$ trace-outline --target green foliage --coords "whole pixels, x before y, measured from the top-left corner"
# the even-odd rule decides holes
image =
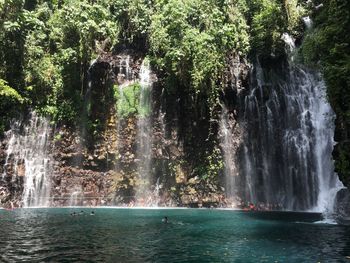
[[[217,179],[224,166],[224,162],[223,162],[221,150],[216,146],[215,145],[211,152],[207,151],[206,151],[203,164],[196,167],[194,173],[199,175],[200,176],[202,180],[213,180]]]
[[[205,87],[205,83],[209,80],[216,80],[224,65],[224,59],[227,52],[233,49],[246,55],[249,45],[249,40],[247,32],[247,25],[239,7],[230,3],[224,12],[215,1],[205,0],[187,0],[179,1],[175,0],[165,1],[160,0],[156,2],[155,8],[156,12],[151,17],[150,38],[151,49],[157,64],[161,69],[165,70],[171,74],[175,74],[178,78],[188,85],[192,86],[196,89]]]
[[[88,0],[44,1],[2,0],[0,4],[0,62],[0,77],[7,80],[11,86],[27,99],[28,104],[42,112],[51,115],[53,120],[72,122],[82,111],[84,95],[87,89],[87,78],[90,61],[102,53],[114,50],[118,43],[139,44],[140,48],[149,49],[153,65],[169,79],[167,89],[180,89],[179,85],[188,89],[190,96],[196,100],[199,94],[207,100],[209,108],[213,109],[218,100],[219,83],[225,64],[227,54],[234,51],[244,56],[248,54],[250,43],[259,52],[270,55],[280,43],[280,35],[286,24],[281,20],[282,6],[275,1],[217,0],[114,0],[110,1],[100,0],[92,1]],[[285,0],[291,30],[295,28],[301,12],[296,0]],[[134,110],[126,110],[125,114],[135,113]]]
[[[146,38],[148,30],[150,23],[150,19],[152,12],[152,1],[146,0],[113,0],[108,2],[109,7],[114,17],[115,21],[117,21],[120,26],[120,32],[119,39],[125,42],[131,43],[136,42],[143,38]],[[100,0],[101,3],[106,3],[107,1]]]
[[[298,0],[285,0],[285,8],[288,20],[288,26],[287,28],[289,32],[296,35],[303,31],[301,29],[302,23],[302,18],[306,13],[306,8],[302,5],[300,4]]]
[[[56,121],[72,121],[81,111],[84,87],[86,82],[87,70],[90,62],[98,53],[110,50],[116,44],[119,28],[110,10],[110,6],[103,1],[92,4],[87,1],[68,1],[58,9],[56,4],[49,5],[45,3],[38,5],[34,11],[30,12],[32,17],[32,30],[27,34],[24,52],[25,56],[25,80],[26,90],[32,102],[44,112],[49,113]]]
[[[23,66],[23,48],[25,36],[27,30],[26,25],[26,13],[23,9],[23,5],[24,1],[15,0],[13,1],[6,1],[2,0],[0,6],[0,74],[0,78],[6,79],[12,87],[19,91],[23,82],[23,74],[22,70]]]
[[[253,0],[250,4],[253,11],[252,16],[251,28],[252,40],[252,48],[255,54],[261,55],[264,58],[272,56],[276,56],[280,55],[283,51],[284,44],[281,39],[281,36],[284,31],[285,22],[283,17],[282,8],[280,4],[274,1],[264,0]]]
[[[100,4],[99,2],[91,4],[89,1],[67,1],[63,7],[53,14],[53,17],[47,23],[54,29],[50,33],[50,37],[57,43],[54,43],[56,47],[64,49],[68,48],[72,48],[77,52],[78,60],[85,61],[90,61],[93,53],[109,49],[115,45],[119,31],[118,25],[109,10],[110,6],[105,1]]]
[[[56,133],[54,136],[53,141],[54,139],[54,142],[60,141],[62,139],[62,135],[60,133]]]
[[[116,107],[118,116],[122,118],[127,118],[131,116],[147,117],[151,114],[150,103],[140,103],[141,96],[144,96],[144,102],[151,96],[151,89],[144,89],[142,92],[142,88],[139,82],[137,82],[127,86],[119,87],[116,84],[114,87],[114,97],[116,101]],[[143,92],[143,94],[140,93]]]
[[[131,85],[119,88],[116,84],[114,87],[114,95],[117,105],[116,103],[117,112],[118,116],[122,118],[126,118],[130,116],[135,115],[138,113],[139,103],[140,91],[140,87],[139,83],[136,83]]]
[[[10,87],[6,81],[2,79],[0,79],[0,105],[1,109],[7,108],[5,107],[8,106],[13,106],[12,104],[18,103],[20,104],[24,102],[24,100],[22,96],[14,89]]]
[[[8,85],[8,84],[5,80],[1,79],[0,80],[0,110],[1,114],[0,125],[0,134],[4,131],[6,123],[14,114],[18,109],[18,105],[19,106],[24,103],[24,98],[14,89]]]
[[[279,58],[285,55],[284,43],[281,38],[283,33],[288,33],[292,35],[296,38],[301,38],[304,30],[303,29],[302,16],[306,15],[307,10],[303,1],[295,0],[285,0],[281,1],[271,0],[254,0],[247,2],[249,9],[247,17],[250,25],[251,42],[252,48],[251,52],[253,56],[256,56],[262,60],[268,60],[272,58]]]

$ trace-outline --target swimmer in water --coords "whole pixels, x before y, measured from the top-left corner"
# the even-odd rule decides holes
[[[168,223],[168,217],[166,215],[162,220],[163,223]]]
[[[94,211],[91,211],[90,215],[95,215]]]

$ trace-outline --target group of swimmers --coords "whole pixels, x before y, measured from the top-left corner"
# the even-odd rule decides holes
[[[74,216],[84,215],[85,213],[82,209],[79,213],[74,211],[75,212],[73,212],[69,215]],[[90,213],[91,216],[94,216],[95,214],[94,210],[93,212],[92,210]]]
[[[85,213],[82,209],[79,213],[74,211],[75,212],[73,212],[69,215],[74,216],[84,215]],[[162,218],[162,222],[164,223],[168,223],[169,221],[167,216],[165,216]],[[94,216],[92,215],[95,215],[95,213],[96,212],[92,211],[91,210],[90,215]]]
[[[248,204],[242,203],[240,204],[240,208],[246,211],[276,211],[283,210],[283,205],[279,203],[278,204],[266,203],[262,203],[260,202],[257,204],[256,205],[250,202],[246,203]]]

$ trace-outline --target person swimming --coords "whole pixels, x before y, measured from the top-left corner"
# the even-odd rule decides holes
[[[168,217],[166,215],[162,220],[163,223],[168,223]]]
[[[91,211],[90,215],[95,215],[94,211]]]

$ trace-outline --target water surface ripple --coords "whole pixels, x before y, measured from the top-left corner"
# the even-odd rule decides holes
[[[187,209],[181,210],[95,209],[95,216],[89,215],[92,209],[20,209],[13,211],[0,210],[0,262],[7,262],[193,262],[350,262],[350,228],[345,226],[313,223],[315,216],[294,213],[289,215],[278,213],[267,215],[237,211],[199,210]],[[161,223],[162,216],[169,216],[169,224]],[[74,211],[80,212],[81,210],[85,213],[76,217],[69,214]]]

